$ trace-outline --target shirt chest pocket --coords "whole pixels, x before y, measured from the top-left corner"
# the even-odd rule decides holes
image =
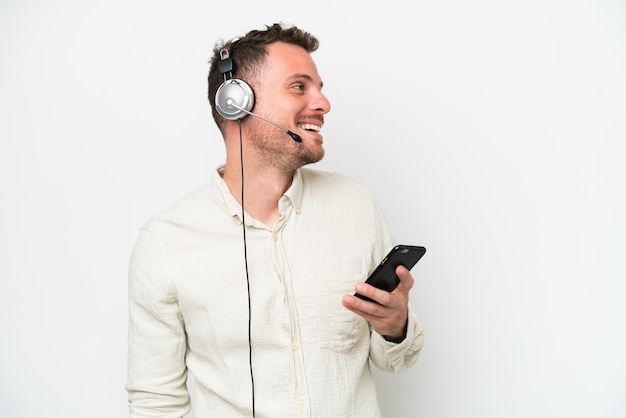
[[[318,329],[321,348],[339,353],[353,353],[358,349],[369,350],[370,331],[367,321],[342,306],[341,299],[344,294],[353,293],[354,284],[358,281],[363,280],[364,274],[341,280],[334,279],[322,281],[326,284],[323,289],[319,289],[320,293],[318,308]]]

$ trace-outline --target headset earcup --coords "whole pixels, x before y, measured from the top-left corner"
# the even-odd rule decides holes
[[[231,120],[242,119],[248,114],[239,108],[245,109],[247,111],[251,111],[254,105],[254,94],[252,88],[244,81],[237,79],[229,79],[222,84],[218,89],[215,98],[215,105],[216,109],[221,116],[227,119]]]

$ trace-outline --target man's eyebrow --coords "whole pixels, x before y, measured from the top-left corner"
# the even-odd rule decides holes
[[[314,82],[314,79],[309,75],[305,73],[297,73],[287,78],[287,81],[291,81],[299,79],[304,79],[310,82]],[[320,86],[319,84],[320,89],[323,88],[323,82],[320,82]]]

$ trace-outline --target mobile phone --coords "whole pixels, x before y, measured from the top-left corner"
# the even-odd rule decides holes
[[[394,290],[400,282],[395,272],[396,268],[401,265],[411,270],[426,252],[426,248],[421,246],[397,245],[388,253],[368,278],[366,283],[383,290],[390,292]],[[364,300],[373,301],[365,296],[356,293],[354,295]]]

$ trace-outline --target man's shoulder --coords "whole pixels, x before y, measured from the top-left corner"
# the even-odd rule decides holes
[[[154,226],[165,223],[176,223],[193,221],[195,219],[201,219],[209,203],[209,184],[200,187],[184,195],[168,207],[156,213],[146,222],[146,226]]]
[[[316,188],[318,187],[336,189],[350,189],[362,192],[368,195],[371,195],[370,191],[363,183],[347,174],[339,172],[332,172],[309,168],[301,168],[300,172],[302,176],[303,182],[306,186]]]
[[[300,170],[303,180],[323,184],[344,184],[348,185],[361,186],[360,182],[354,178],[344,173],[338,172],[333,172],[310,168],[301,168]]]

